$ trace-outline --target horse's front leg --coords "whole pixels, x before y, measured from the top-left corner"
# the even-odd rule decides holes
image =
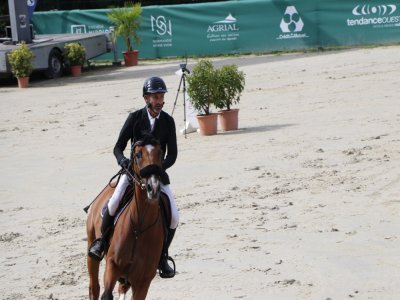
[[[92,300],[98,300],[100,292],[99,277],[98,279],[99,273],[99,262],[95,261],[87,255],[87,265],[90,278],[89,289],[89,299]]]
[[[108,260],[107,261],[106,266],[104,274],[104,291],[101,298],[103,300],[112,300],[113,298],[113,291],[116,284],[117,280],[119,277],[115,263],[110,259]]]
[[[152,280],[152,278],[148,280],[143,280],[142,283],[138,284],[136,290],[132,289],[132,300],[142,300],[146,299],[147,294]]]

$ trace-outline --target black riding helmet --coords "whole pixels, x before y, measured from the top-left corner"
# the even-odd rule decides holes
[[[143,96],[147,95],[145,94],[161,93],[165,93],[167,92],[167,88],[164,81],[161,78],[157,77],[151,77],[147,79],[146,79],[143,86]]]

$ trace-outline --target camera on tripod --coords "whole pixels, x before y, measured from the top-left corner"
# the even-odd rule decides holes
[[[190,74],[190,71],[186,68],[187,66],[187,64],[185,63],[181,64],[180,63],[180,67],[183,73],[187,72],[185,73]]]
[[[187,74],[190,74],[190,72],[187,68],[187,61],[186,59],[186,63],[182,63],[179,65],[182,72],[179,75],[181,76],[174,104],[171,115],[172,116],[174,112],[179,93],[180,93],[181,85],[183,85],[183,98],[184,116],[185,131],[184,129],[185,137],[186,139],[186,82],[185,78]],[[175,73],[178,74],[178,72]]]

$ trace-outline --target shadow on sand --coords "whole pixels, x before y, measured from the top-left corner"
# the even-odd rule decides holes
[[[247,127],[239,128],[238,130],[230,131],[220,131],[216,134],[221,135],[237,135],[251,133],[264,132],[277,130],[288,127],[297,125],[295,124],[279,124],[275,125],[267,125],[252,127]]]

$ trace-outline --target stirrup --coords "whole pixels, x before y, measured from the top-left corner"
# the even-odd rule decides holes
[[[175,262],[172,257],[168,256],[167,256],[166,260],[169,261],[171,261],[173,265],[173,273],[169,274],[165,274],[162,270],[161,265],[159,269],[159,274],[161,278],[167,279],[168,278],[172,278],[174,277],[176,273],[176,269]]]

